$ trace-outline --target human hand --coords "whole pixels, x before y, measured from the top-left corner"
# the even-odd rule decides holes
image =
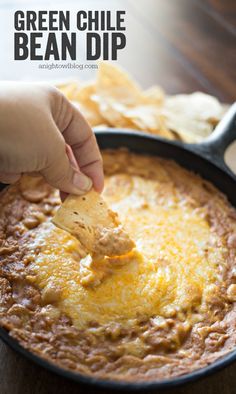
[[[12,82],[0,82],[0,183],[15,183],[23,173],[37,173],[42,175],[50,185],[66,193],[81,194],[89,190],[93,186],[99,193],[103,187],[103,174],[102,161],[95,137],[90,127],[79,111],[64,97],[60,91],[50,85]]]

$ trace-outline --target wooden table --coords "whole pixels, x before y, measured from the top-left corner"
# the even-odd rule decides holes
[[[128,23],[127,40],[127,49],[119,56],[119,62],[129,70],[140,82],[144,87],[157,83],[164,87],[168,93],[190,92],[200,90],[215,95],[222,101],[229,102],[235,101],[236,87],[236,53],[235,49],[236,21],[236,9],[235,0],[115,0],[111,2],[107,0],[101,0],[99,6],[95,0],[79,1],[81,10],[86,2],[88,9],[107,7],[126,10]],[[58,377],[27,361],[0,342],[0,394],[53,394],[94,393],[94,389],[82,388],[76,384]],[[169,391],[165,393],[188,394],[231,394],[236,393],[236,365],[232,365],[214,376],[179,389]],[[28,75],[29,65],[20,65],[21,70],[14,64],[1,61],[0,78],[24,79]],[[0,6],[1,15],[5,17],[5,24],[13,9],[21,8],[6,2],[4,6]],[[70,9],[79,7],[74,1],[69,1],[65,4],[58,0],[57,5],[59,9],[65,8]],[[41,9],[49,8],[54,9],[54,3],[42,1]],[[36,72],[32,74],[32,79],[42,78]],[[87,79],[90,75],[80,74],[80,79]],[[31,5],[26,3],[26,8],[33,9]],[[62,78],[70,76],[67,74],[61,74]],[[47,73],[45,79],[53,77]],[[1,24],[3,30],[4,24]]]

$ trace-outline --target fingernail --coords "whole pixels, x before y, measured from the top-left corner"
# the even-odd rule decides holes
[[[73,177],[73,183],[76,188],[82,191],[88,191],[90,190],[92,186],[92,182],[90,178],[85,175],[81,173],[75,172],[74,176]]]

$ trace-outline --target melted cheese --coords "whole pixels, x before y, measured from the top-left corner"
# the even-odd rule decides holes
[[[213,247],[214,237],[201,209],[194,209],[186,201],[179,199],[172,184],[150,180],[137,176],[119,174],[107,177],[104,198],[113,210],[117,212],[121,221],[131,238],[135,241],[137,250],[129,255],[123,257],[123,264],[118,264],[114,261],[114,268],[111,274],[104,278],[101,284],[95,288],[86,288],[81,283],[80,258],[84,257],[79,244],[77,240],[64,231],[56,228],[50,223],[44,224],[35,240],[35,245],[31,245],[32,251],[36,246],[40,246],[40,251],[31,267],[36,274],[36,281],[39,287],[43,289],[53,285],[61,289],[58,305],[61,310],[70,316],[76,326],[82,327],[90,321],[96,321],[101,324],[108,324],[115,321],[126,322],[139,316],[168,316],[171,310],[179,310],[200,305],[203,292],[206,287],[215,281],[217,273],[217,265],[222,259],[221,250]]]

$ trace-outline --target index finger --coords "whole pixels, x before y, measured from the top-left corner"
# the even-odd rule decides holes
[[[66,128],[62,132],[64,138],[67,144],[71,146],[73,152],[79,167],[81,171],[86,175],[92,179],[94,187],[97,191],[101,192],[103,188],[104,182],[103,167],[101,154],[94,134],[91,128],[83,116],[77,108],[66,100],[67,111],[68,117]]]

